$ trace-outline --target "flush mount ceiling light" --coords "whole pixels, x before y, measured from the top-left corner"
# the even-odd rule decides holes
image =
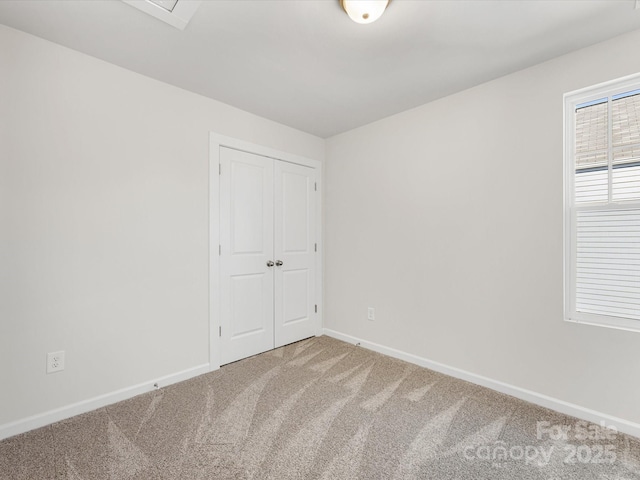
[[[348,15],[354,22],[362,24],[368,24],[373,22],[380,18],[389,4],[390,0],[340,0],[341,5]]]

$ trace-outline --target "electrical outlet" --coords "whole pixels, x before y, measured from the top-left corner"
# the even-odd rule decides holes
[[[51,352],[47,354],[47,373],[52,373],[64,370],[65,366],[65,351],[60,351],[56,352]]]
[[[367,319],[370,321],[374,321],[375,319],[375,308],[371,307],[368,307],[367,314]]]

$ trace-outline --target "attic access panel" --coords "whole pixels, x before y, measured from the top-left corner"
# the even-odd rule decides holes
[[[123,2],[148,14],[180,30],[184,30],[201,3],[201,0],[122,0]]]

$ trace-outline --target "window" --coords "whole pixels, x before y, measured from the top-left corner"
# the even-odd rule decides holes
[[[640,76],[634,76],[565,95],[565,316],[567,320],[640,331]]]

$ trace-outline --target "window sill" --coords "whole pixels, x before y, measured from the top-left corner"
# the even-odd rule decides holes
[[[569,318],[565,316],[564,321],[571,323],[602,327],[640,333],[640,320],[637,320],[624,318],[599,315],[586,314],[580,313],[582,314],[575,314]]]

